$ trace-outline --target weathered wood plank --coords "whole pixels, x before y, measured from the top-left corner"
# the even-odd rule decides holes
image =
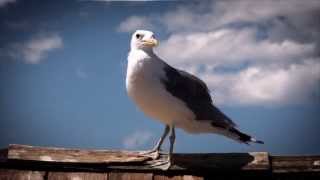
[[[154,175],[154,180],[183,180],[183,176],[179,175],[164,175],[156,174],[158,175]]]
[[[219,154],[215,153],[205,154],[174,154],[174,163],[171,169],[178,170],[183,170],[188,169],[200,171],[199,170],[219,169],[230,170],[269,170],[270,168],[269,157],[268,153],[264,152],[253,152],[249,153],[223,153]]]
[[[267,153],[260,152],[262,153],[235,153],[213,154],[173,154],[173,161],[172,165],[169,170],[176,171],[197,171],[201,172],[208,171],[215,169],[230,171],[261,171],[265,170],[266,171],[270,170],[269,158]],[[110,165],[107,167],[111,169],[132,170],[159,170],[159,167],[153,165],[159,160],[150,160],[144,162],[140,164],[122,165]],[[160,158],[164,160],[167,159],[167,155],[161,155]]]
[[[161,174],[157,174],[155,175],[154,176],[154,180],[203,180],[204,178],[199,176],[187,175],[176,175],[172,174],[174,175]]]
[[[104,164],[113,163],[119,163],[138,162],[142,162],[151,158],[139,155],[137,152],[122,151],[106,150],[93,150],[71,149],[64,148],[42,147],[38,147],[23,145],[19,145],[13,144],[9,145],[8,152],[8,160],[26,160],[47,162],[72,163],[106,163]]]
[[[11,160],[15,160],[18,165],[20,160],[32,160],[28,163],[38,162],[45,163],[46,168],[52,166],[51,162],[58,163],[64,167],[71,168],[92,170],[99,169],[136,170],[157,170],[157,167],[151,167],[156,161],[146,156],[139,155],[140,152],[101,150],[86,150],[78,149],[56,148],[51,148],[37,147],[22,145],[10,145],[7,150],[1,150],[1,157],[2,161]],[[320,172],[320,156],[269,156],[268,153],[262,152],[256,153],[231,153],[209,154],[173,154],[173,164],[170,170],[179,171],[196,171],[198,172],[209,171],[213,169],[225,170],[230,171],[230,170],[243,171],[264,170],[268,171],[271,170],[275,172]],[[160,156],[164,159],[168,157],[165,155]],[[268,161],[272,158],[272,163]]]
[[[108,174],[106,173],[97,173],[75,172],[49,172],[48,176],[48,180],[108,180]]]
[[[108,180],[153,180],[153,174],[151,173],[135,173],[119,172],[110,172],[108,178]]]
[[[44,178],[45,172],[37,171],[20,170],[6,169],[0,169],[0,180],[44,180]]]
[[[38,163],[37,166],[42,165],[47,167],[54,166],[56,167],[57,163],[62,167],[68,169],[72,168],[84,170],[99,169],[105,170],[106,169],[131,170],[158,170],[158,166],[153,166],[158,160],[152,160],[150,157],[139,155],[141,152],[118,151],[104,150],[87,150],[77,149],[55,148],[36,147],[23,145],[10,145],[8,149],[8,160],[21,161],[31,161],[28,163]],[[229,153],[219,154],[215,153],[209,154],[173,154],[173,164],[170,170],[179,171],[207,171],[211,169],[219,169],[239,171],[240,170],[246,170],[250,171],[255,170],[270,170],[269,158],[268,154],[264,152],[253,153]],[[166,159],[168,155],[161,155],[159,158]]]
[[[182,179],[185,180],[204,180],[204,178],[200,176],[184,175]]]
[[[273,156],[271,157],[272,169],[274,173],[279,173],[298,172],[320,172],[320,156]]]
[[[320,156],[269,156],[266,152],[248,153],[227,153],[195,154],[173,154],[173,166],[167,171],[161,171],[156,167],[152,167],[157,161],[143,155],[139,152],[100,150],[90,150],[59,148],[52,148],[36,147],[20,145],[10,145],[8,149],[0,150],[0,180],[23,180],[27,179],[38,180],[72,180],[84,179],[137,180],[166,180],[170,179],[175,180],[192,180],[215,179],[255,179],[259,176],[259,179],[319,179],[320,175]],[[168,156],[162,153],[159,159],[164,160]]]

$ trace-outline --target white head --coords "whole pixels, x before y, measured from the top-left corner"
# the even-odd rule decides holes
[[[133,33],[131,40],[131,50],[135,50],[135,49],[139,50],[140,49],[146,51],[152,51],[152,48],[158,45],[158,41],[156,40],[153,32],[145,30],[137,30],[137,31]]]

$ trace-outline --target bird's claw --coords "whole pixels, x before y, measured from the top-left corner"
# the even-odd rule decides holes
[[[156,160],[152,165],[151,163],[150,167],[162,170],[164,170],[164,171],[169,169],[171,167],[171,163],[170,159],[165,159],[167,160],[162,159],[158,159],[160,160]]]
[[[146,156],[152,158],[154,160],[158,159],[160,156],[160,151],[158,150],[151,150],[147,151],[139,152],[139,155],[144,156]]]

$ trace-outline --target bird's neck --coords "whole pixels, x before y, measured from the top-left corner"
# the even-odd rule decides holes
[[[129,59],[133,58],[133,59],[137,60],[150,59],[154,57],[156,57],[156,56],[151,48],[147,49],[131,49],[129,55]]]
[[[154,54],[153,49],[154,48],[148,47],[138,47],[140,48],[135,47],[131,47],[131,51],[142,51],[150,55]]]

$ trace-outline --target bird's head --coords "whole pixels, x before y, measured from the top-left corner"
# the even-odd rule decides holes
[[[152,48],[158,45],[158,40],[156,40],[153,32],[145,30],[138,30],[134,32],[131,39],[131,47],[132,51],[134,49],[148,50],[152,50]]]

